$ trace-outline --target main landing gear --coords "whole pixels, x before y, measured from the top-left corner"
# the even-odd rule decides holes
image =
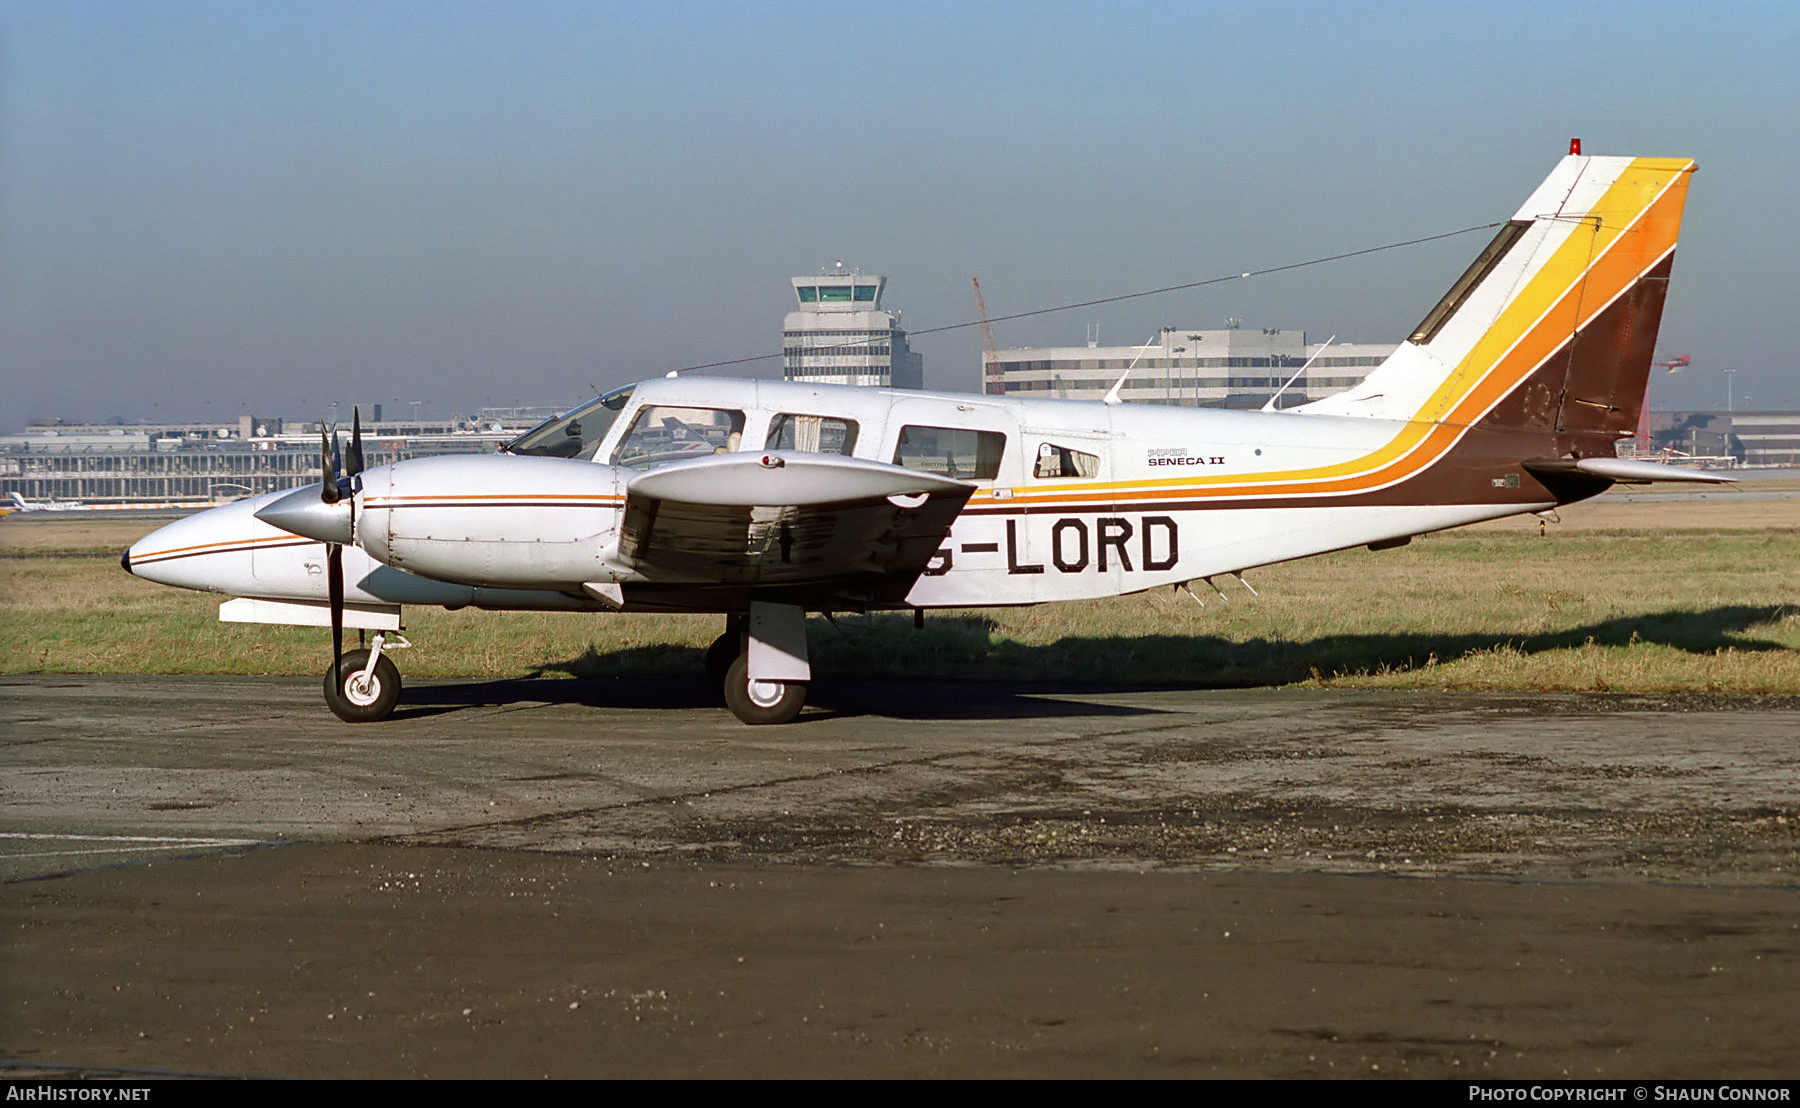
[[[373,722],[386,718],[397,704],[401,690],[401,680],[396,666],[383,653],[384,648],[402,648],[411,645],[402,637],[395,634],[393,643],[388,642],[384,633],[379,632],[374,636],[372,649],[358,649],[341,654],[324,676],[324,695],[328,706],[339,719],[352,723]]]
[[[796,606],[755,602],[746,615],[728,615],[726,631],[706,650],[704,662],[708,681],[722,688],[726,705],[741,722],[752,725],[782,724],[793,720],[804,705],[810,678],[803,609]]]
[[[806,698],[808,683],[802,681],[760,680],[749,677],[749,662],[747,653],[734,660],[729,669],[723,686],[726,705],[741,722],[753,725],[788,723],[795,718],[803,706]]]

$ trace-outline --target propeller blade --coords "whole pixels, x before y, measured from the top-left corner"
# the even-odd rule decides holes
[[[328,549],[328,582],[333,648],[332,657],[334,667],[342,652],[344,598],[344,589],[341,545],[329,544]]]
[[[336,503],[341,496],[337,480],[337,471],[334,444],[327,436],[324,424],[321,420],[321,462],[322,482],[321,497],[327,503]],[[335,439],[335,428],[330,438]]]
[[[353,427],[349,450],[346,457],[345,476],[353,478],[360,474],[365,467],[360,424],[359,408],[353,406]]]

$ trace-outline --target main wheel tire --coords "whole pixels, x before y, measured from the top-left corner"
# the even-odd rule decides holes
[[[782,724],[793,720],[804,705],[807,689],[807,682],[751,681],[748,675],[748,657],[746,653],[737,656],[730,666],[724,684],[724,694],[727,706],[741,722],[752,725]]]
[[[401,690],[401,680],[397,669],[385,654],[379,659],[366,684],[361,678],[362,671],[367,665],[370,653],[366,648],[342,654],[324,677],[325,700],[332,712],[342,720],[353,723],[378,721],[389,715],[397,704]]]
[[[732,663],[742,652],[741,634],[729,628],[706,649],[703,661],[704,673],[709,684],[715,688],[722,688]]]

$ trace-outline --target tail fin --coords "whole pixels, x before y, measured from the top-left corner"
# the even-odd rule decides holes
[[[1358,386],[1299,409],[1323,413],[1559,432],[1621,435],[1635,428],[1643,399],[1688,184],[1695,165],[1688,159],[1568,156],[1564,158],[1399,349]]]
[[[14,507],[19,510],[24,510],[29,507],[27,503],[17,491],[9,493],[10,499]]]

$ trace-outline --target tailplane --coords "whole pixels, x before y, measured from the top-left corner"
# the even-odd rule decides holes
[[[1571,156],[1564,158],[1393,355],[1357,387],[1292,410],[1549,432],[1562,436],[1623,437],[1635,428],[1643,400],[1693,161],[1682,159]]]

